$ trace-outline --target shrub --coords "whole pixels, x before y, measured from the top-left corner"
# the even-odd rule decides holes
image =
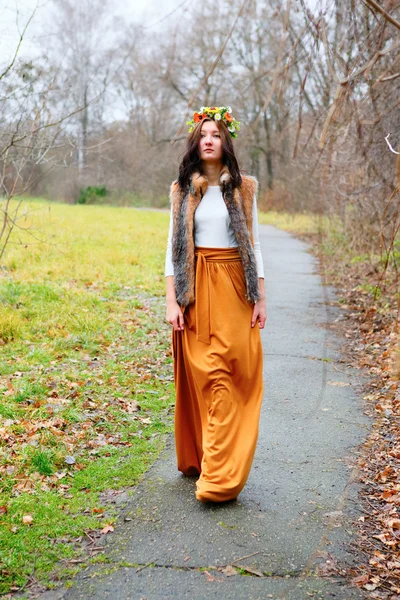
[[[105,186],[88,186],[85,188],[81,188],[77,202],[79,204],[92,204],[101,203],[104,198],[110,194]]]

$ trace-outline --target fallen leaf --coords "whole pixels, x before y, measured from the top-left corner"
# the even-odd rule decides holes
[[[369,578],[368,574],[363,574],[352,579],[350,582],[352,585],[361,586],[365,585],[368,582]]]
[[[28,524],[28,525],[32,524],[33,520],[33,517],[30,515],[24,515],[22,518],[23,525],[24,524]]]
[[[110,533],[114,531],[114,527],[111,525],[106,525],[101,531],[102,534],[106,534]]]
[[[387,556],[378,550],[376,550],[375,549],[374,554],[379,560],[384,560],[388,557]]]
[[[400,519],[396,518],[397,519],[389,519],[387,523],[388,527],[394,530],[395,529],[400,529]]]

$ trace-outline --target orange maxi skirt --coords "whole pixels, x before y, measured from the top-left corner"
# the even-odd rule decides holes
[[[196,496],[199,501],[222,502],[236,498],[246,483],[252,463],[256,446],[263,390],[262,369],[263,364],[261,340],[258,324],[251,329],[253,305],[245,299],[245,282],[242,264],[237,248],[198,248],[196,250],[196,301],[184,309],[184,331],[173,331],[174,374],[176,394],[175,423],[175,437],[178,469],[186,475],[200,474],[197,484]]]

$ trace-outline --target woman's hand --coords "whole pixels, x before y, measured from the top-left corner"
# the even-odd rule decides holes
[[[252,329],[258,320],[260,330],[261,328],[262,330],[265,326],[267,316],[266,313],[266,301],[264,297],[255,303],[254,306],[251,324]]]
[[[258,320],[260,329],[264,329],[267,317],[266,312],[266,303],[265,296],[264,279],[259,277],[259,283],[260,299],[255,303],[252,316],[251,327],[253,328]]]
[[[184,319],[182,311],[180,307],[176,301],[175,302],[167,303],[166,319],[173,327],[174,331],[183,331],[184,327]]]
[[[174,281],[174,276],[166,276],[166,300],[167,306],[166,315],[166,319],[173,327],[174,331],[183,331],[184,327],[184,319],[182,311],[176,299]]]

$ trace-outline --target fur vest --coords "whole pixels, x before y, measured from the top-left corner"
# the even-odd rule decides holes
[[[177,301],[180,306],[186,306],[195,300],[195,258],[194,235],[194,213],[208,187],[207,177],[197,172],[192,174],[191,184],[185,192],[181,191],[177,181],[172,182],[170,196],[173,213],[172,260],[174,268],[175,289]],[[243,266],[246,284],[246,299],[254,304],[260,298],[258,283],[257,265],[253,248],[252,213],[254,195],[258,189],[258,183],[255,178],[242,175],[242,185],[238,188],[233,188],[231,181],[231,176],[228,169],[224,167],[220,174],[219,183],[223,197],[230,217],[233,230],[237,243]]]

